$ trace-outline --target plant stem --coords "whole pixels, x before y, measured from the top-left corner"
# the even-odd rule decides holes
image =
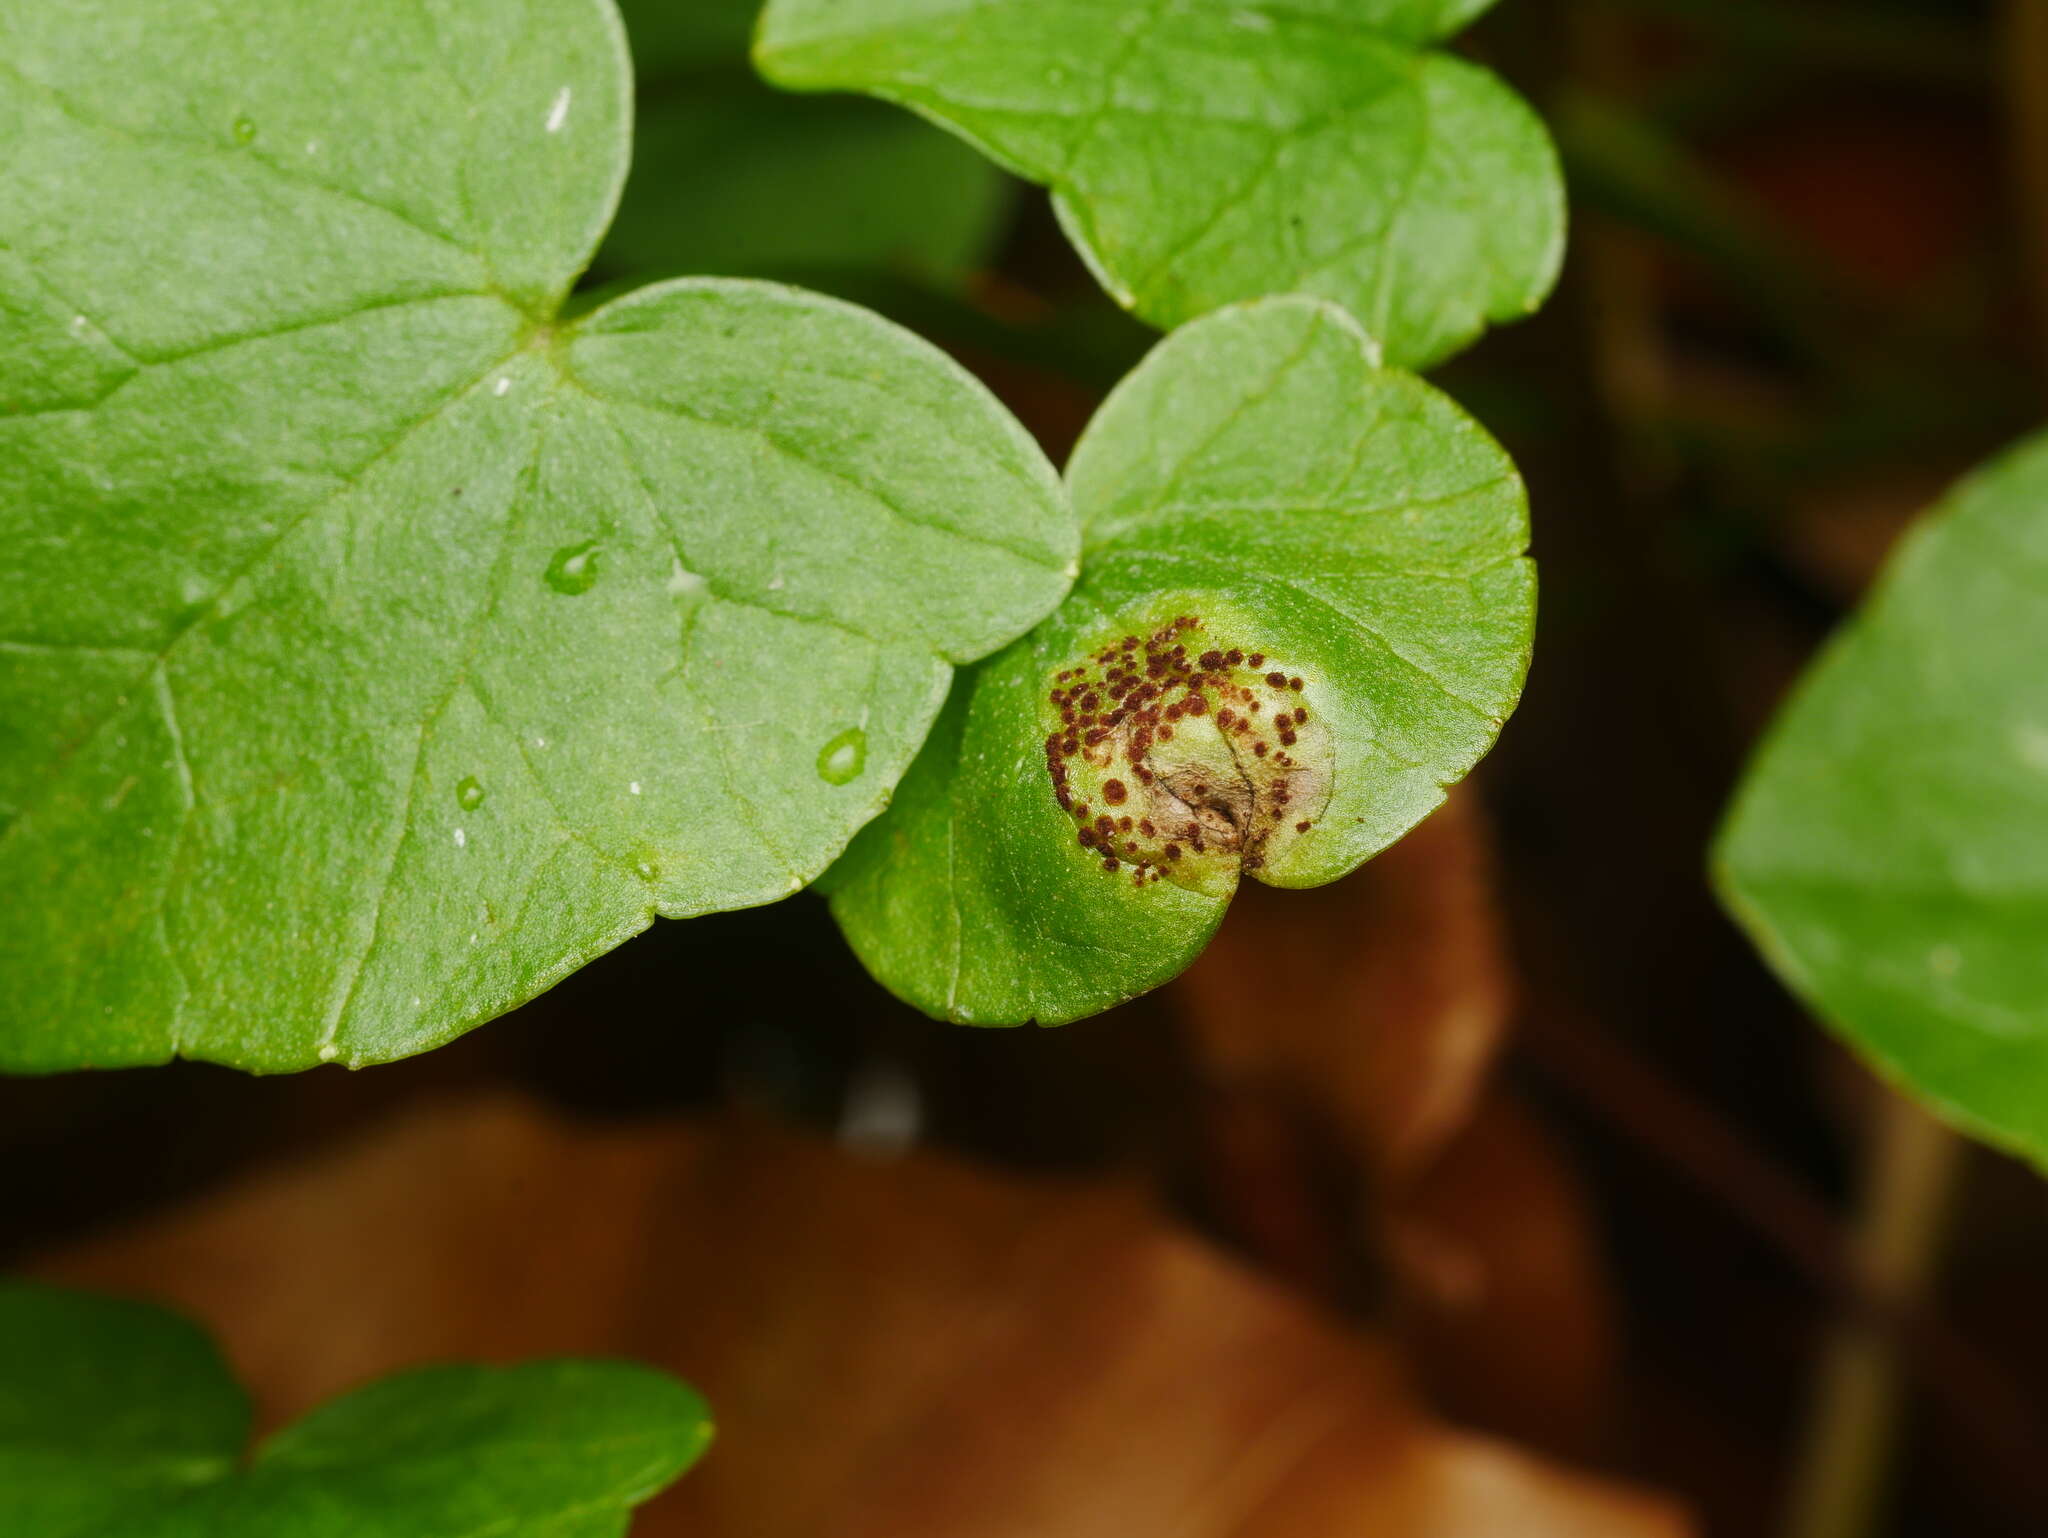
[[[1785,1538],[1861,1538],[1877,1529],[1902,1398],[1902,1377],[1895,1332],[1867,1313],[1841,1318],[1824,1347],[1788,1506]],[[1851,1249],[1869,1290],[1895,1307],[1911,1304],[1927,1289],[1938,1264],[1945,1224],[1966,1148],[1956,1134],[1889,1088],[1883,1088],[1864,1157],[1867,1186]]]

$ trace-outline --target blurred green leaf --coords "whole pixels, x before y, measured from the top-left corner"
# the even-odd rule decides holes
[[[877,102],[803,99],[769,89],[756,76],[747,48],[758,0],[628,0],[622,7],[640,77],[633,164],[613,227],[592,266],[603,279],[652,279],[688,273],[798,278],[844,295],[863,273],[884,272],[946,288],[986,261],[1013,205],[1014,182],[952,135]]]
[[[2048,436],[2027,442],[1968,481],[1901,546],[1876,589],[1795,690],[1749,768],[1718,841],[1714,864],[1724,900],[1784,979],[1885,1073],[1976,1133],[2048,1163],[2048,777]]]
[[[249,1416],[245,1399],[205,1336],[177,1316],[143,1305],[19,1284],[3,1284],[0,1295],[0,1529],[13,1538],[471,1538],[486,1532],[509,1538],[619,1538],[633,1508],[679,1476],[702,1452],[712,1435],[708,1413],[696,1393],[664,1374],[623,1363],[558,1360],[505,1368],[442,1366],[399,1374],[331,1402],[271,1439],[238,1471]]]

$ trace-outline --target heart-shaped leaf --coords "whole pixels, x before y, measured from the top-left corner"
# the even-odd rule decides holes
[[[1801,683],[1750,766],[1718,842],[1715,863],[1724,900],[1783,978],[1882,1070],[1973,1131],[2048,1164],[2048,684],[2048,437],[2033,440],[1974,477],[1904,543],[1871,596]]]
[[[904,104],[957,131],[1012,171],[1052,188],[1062,223],[1110,292],[1149,321],[1170,328],[1226,303],[1284,291],[1322,295],[1350,308],[1400,365],[1424,367],[1472,341],[1486,325],[1532,311],[1555,281],[1563,246],[1563,192],[1555,153],[1538,119],[1493,74],[1431,47],[1486,6],[1485,0],[769,0],[755,52],[764,74],[791,89],[858,89]]]
[[[1225,309],[1168,337],[1110,398],[1075,451],[1067,479],[1085,529],[1084,577],[1060,609],[1029,636],[965,676],[888,812],[865,830],[825,880],[834,911],[862,960],[891,990],[930,1013],[972,1023],[1063,1022],[1109,1007],[1169,978],[1191,959],[1216,925],[1242,871],[1282,888],[1313,886],[1339,877],[1413,827],[1488,748],[1518,696],[1529,659],[1534,596],[1522,483],[1502,450],[1446,397],[1413,376],[1380,368],[1373,346],[1345,312],[1323,301],[1289,297]]]
[[[529,997],[652,920],[767,901],[806,884],[884,803],[943,699],[952,667],[1020,634],[1066,590],[1076,539],[1057,481],[1028,437],[968,375],[912,336],[848,306],[768,285],[689,280],[638,292],[572,323],[557,308],[606,225],[626,163],[629,72],[611,0],[288,0],[226,12],[162,0],[0,1],[0,529],[0,890],[35,894],[0,931],[0,1066],[29,1070],[160,1061],[175,1053],[268,1070],[387,1060],[435,1045]]]
[[[152,1306],[10,1283],[0,1291],[0,1529],[14,1538],[331,1538],[619,1538],[633,1508],[679,1476],[707,1446],[712,1428],[701,1398],[668,1375],[623,1363],[559,1360],[506,1368],[448,1366],[405,1372],[334,1400],[261,1445],[247,1468],[238,1470],[250,1420],[246,1399],[209,1341],[187,1322]]]

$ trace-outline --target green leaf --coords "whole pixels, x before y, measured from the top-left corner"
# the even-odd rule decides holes
[[[625,1533],[630,1510],[679,1476],[707,1446],[712,1428],[699,1396],[665,1374],[622,1363],[556,1360],[505,1368],[445,1366],[402,1373],[328,1403],[261,1446],[246,1469],[236,1470],[249,1422],[246,1402],[210,1343],[185,1320],[152,1307],[19,1284],[4,1284],[0,1297],[0,1529],[14,1538],[468,1538],[486,1532],[510,1538],[588,1538]]]
[[[1228,302],[1284,291],[1323,295],[1352,310],[1398,364],[1424,367],[1472,341],[1486,325],[1530,312],[1553,286],[1563,249],[1563,192],[1554,152],[1536,116],[1489,72],[1430,47],[1485,6],[1480,0],[771,0],[755,48],[763,73],[790,89],[857,89],[904,104],[954,130],[1016,173],[1049,186],[1068,232],[1110,293],[1153,323],[1170,328]]]
[[[952,668],[1020,634],[1065,592],[1077,540],[1057,480],[1023,430],[961,369],[905,332],[849,306],[766,284],[698,280],[639,291],[569,325],[554,313],[603,229],[626,163],[628,78],[610,0],[290,0],[233,14],[148,0],[0,1],[0,533],[0,890],[37,894],[0,932],[0,1066],[27,1071],[201,1057],[262,1070],[383,1061],[431,1047],[524,1000],[652,921],[772,900],[809,882],[884,803],[943,700]],[[820,752],[851,733],[862,744],[852,776],[824,774]]]
[[[231,1474],[250,1431],[247,1400],[204,1333],[180,1318],[145,1305],[14,1283],[0,1283],[0,1485],[0,1530],[19,1538],[49,1538],[111,1530],[138,1511],[158,1509]]]
[[[1411,375],[1385,370],[1350,316],[1325,302],[1290,297],[1225,309],[1170,336],[1109,399],[1076,450],[1067,477],[1086,530],[1084,577],[1062,607],[1033,633],[959,681],[946,712],[887,813],[866,829],[824,881],[839,922],[869,969],[897,994],[934,1015],[974,1023],[1067,1022],[1163,983],[1194,957],[1219,920],[1242,870],[1278,887],[1310,887],[1341,876],[1412,828],[1488,748],[1519,694],[1529,657],[1534,595],[1522,484],[1502,450],[1447,398]]]
[[[1882,1071],[1973,1132],[2048,1164],[2048,764],[2048,437],[2034,438],[1964,483],[1943,508],[1907,537],[1869,599],[1810,670],[1758,749],[1719,837],[1714,863],[1723,899],[1786,982]]]
[[[800,279],[843,292],[849,275],[879,272],[944,287],[956,284],[987,257],[1012,204],[1013,183],[982,156],[952,136],[881,103],[847,98],[803,100],[767,88],[753,70],[746,49],[758,0],[635,0],[621,6],[641,73],[634,163],[612,228],[592,267],[607,280],[707,273]]]

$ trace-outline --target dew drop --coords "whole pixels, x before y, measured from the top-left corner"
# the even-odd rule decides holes
[[[545,571],[545,581],[555,592],[573,596],[587,592],[599,578],[599,544],[595,539],[557,550]]]
[[[238,144],[247,145],[254,141],[257,134],[257,128],[253,120],[246,116],[240,116],[234,122],[232,129],[234,139]]]
[[[466,811],[474,811],[485,801],[486,792],[480,781],[473,776],[462,778],[456,788],[456,797],[459,807]]]
[[[453,832],[453,841],[456,848],[465,848],[467,843],[467,835],[465,830],[457,827]]]
[[[816,765],[818,775],[829,784],[845,785],[857,778],[864,768],[866,741],[864,730],[854,726],[831,739],[820,752]]]

